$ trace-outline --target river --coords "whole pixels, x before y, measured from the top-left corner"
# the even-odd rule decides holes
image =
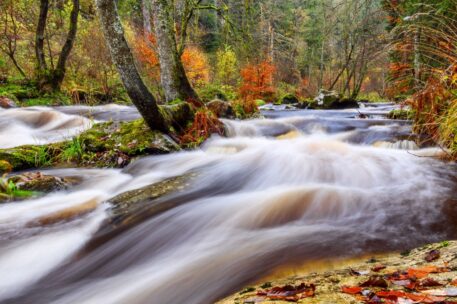
[[[294,111],[279,107],[263,109],[264,119],[241,121],[224,120],[228,137],[212,137],[198,150],[141,158],[123,169],[50,169],[42,172],[56,176],[78,178],[81,182],[70,190],[53,193],[41,198],[0,205],[0,303],[36,304],[59,303],[197,304],[212,303],[281,267],[324,258],[330,259],[401,250],[454,237],[456,229],[454,221],[455,166],[438,160],[435,156],[443,152],[435,147],[416,147],[409,122],[388,120],[384,116],[396,106],[390,104],[366,105],[358,110],[320,111],[298,110]],[[0,148],[6,148],[20,145],[60,141],[75,135],[97,122],[111,120],[131,120],[139,117],[132,107],[110,105],[97,107],[36,108],[0,110]],[[176,207],[151,217],[146,216],[134,226],[114,234],[90,247],[85,246],[105,229],[111,206],[110,199],[121,193],[188,173],[194,176],[185,189],[161,199],[177,202]],[[67,208],[89,205],[94,206],[84,215],[50,225],[37,225],[37,220]]]

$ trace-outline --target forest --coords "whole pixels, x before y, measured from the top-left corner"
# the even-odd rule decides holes
[[[0,0],[0,303],[118,303],[189,304],[320,303],[457,304],[457,76],[457,0]]]

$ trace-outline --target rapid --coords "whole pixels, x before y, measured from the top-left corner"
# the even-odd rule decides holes
[[[455,237],[455,165],[437,160],[441,150],[433,146],[417,147],[409,122],[386,120],[386,114],[396,106],[389,104],[363,105],[360,110],[316,111],[265,107],[262,112],[266,118],[243,121],[224,120],[228,137],[211,137],[200,149],[138,159],[124,169],[48,169],[45,174],[75,178],[81,181],[73,188],[28,201],[0,205],[0,303],[39,304],[43,303],[74,304],[118,303],[191,304],[212,303],[282,267],[315,260],[351,257],[406,249]],[[132,107],[110,105],[98,107],[37,108],[0,110],[0,148],[8,148],[24,144],[48,143],[70,138],[100,121],[137,119],[139,114]],[[172,203],[174,207],[148,217],[147,209],[135,211],[144,215],[136,224],[98,240],[98,236],[108,229],[113,196],[188,173],[193,175],[185,188],[161,198],[162,203]],[[70,208],[85,209],[79,216],[48,224],[41,219]]]

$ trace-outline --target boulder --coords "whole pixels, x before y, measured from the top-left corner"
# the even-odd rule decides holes
[[[359,104],[356,100],[349,98],[342,98],[342,96],[336,92],[333,91],[321,90],[318,95],[313,101],[308,103],[308,109],[342,109],[355,108],[359,108]]]
[[[13,108],[17,107],[16,103],[12,100],[9,98],[4,96],[0,96],[0,108],[9,109],[9,108]]]
[[[164,116],[167,123],[175,128],[175,129],[180,130],[186,128],[189,122],[193,121],[195,113],[192,105],[187,102],[181,101],[177,101],[170,104],[165,105],[161,105],[159,108],[161,112]]]
[[[287,104],[298,104],[300,101],[296,95],[292,94],[289,93],[282,96],[280,98],[277,102],[276,104],[282,104],[280,105]]]
[[[232,118],[235,116],[235,112],[232,106],[229,102],[218,99],[216,99],[206,104],[207,108],[214,113],[217,117],[222,118]]]
[[[318,96],[316,96],[314,100],[317,104],[318,107],[326,108],[330,108],[330,107],[333,103],[338,101],[341,97],[337,92],[333,91],[323,90],[324,89],[320,90]]]

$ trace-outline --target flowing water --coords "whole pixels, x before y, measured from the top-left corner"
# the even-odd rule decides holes
[[[432,147],[419,149],[411,140],[411,127],[406,121],[389,121],[383,117],[393,106],[387,104],[359,109],[369,119],[360,119],[357,110],[329,111],[291,111],[279,108],[264,111],[265,119],[246,121],[225,121],[228,138],[213,137],[201,149],[169,155],[146,157],[136,161],[123,170],[105,169],[56,169],[45,172],[57,176],[78,178],[82,181],[71,190],[54,193],[42,198],[0,206],[0,303],[120,303],[189,304],[212,303],[282,266],[325,258],[351,257],[368,253],[400,250],[453,237],[455,229],[452,219],[455,166],[436,160],[433,156],[440,151]],[[109,106],[96,108],[78,107],[3,110],[0,114],[0,146],[6,147],[33,142],[34,137],[43,142],[55,141],[76,134],[94,122],[106,120],[129,120],[139,117],[134,108]],[[116,233],[90,247],[84,246],[106,228],[111,206],[109,200],[117,194],[191,172],[194,176],[186,190],[166,196],[162,201],[178,202],[175,208],[150,217],[145,216],[134,226]],[[84,214],[58,223],[46,224],[39,220],[67,208],[86,208]],[[11,130],[25,135],[11,140]]]

